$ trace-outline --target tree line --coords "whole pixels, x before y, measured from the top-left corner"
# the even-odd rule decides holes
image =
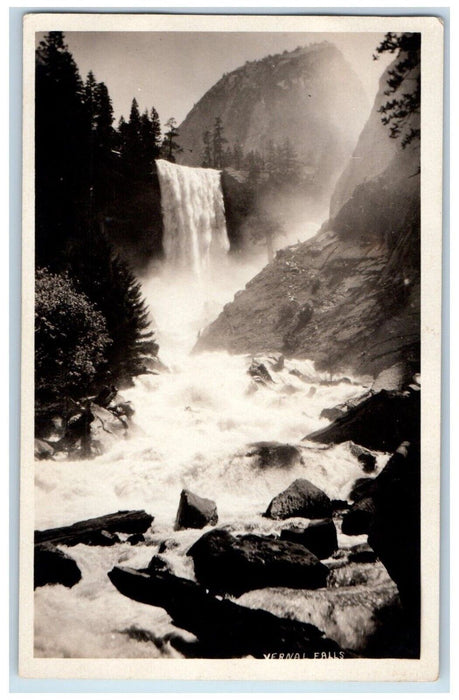
[[[202,135],[203,147],[201,157],[201,167],[218,169],[231,168],[240,171],[248,171],[249,180],[268,179],[276,180],[280,178],[291,182],[303,179],[303,166],[289,137],[285,137],[281,143],[275,143],[272,139],[268,140],[266,147],[263,152],[254,149],[244,152],[243,146],[237,141],[230,146],[224,132],[224,127],[221,117],[217,116],[214,122],[213,130],[206,129]]]
[[[90,72],[84,82],[61,32],[49,32],[38,45],[36,53],[35,151],[35,194],[36,319],[35,324],[36,368],[36,399],[39,404],[45,404],[66,396],[78,398],[108,382],[126,383],[135,375],[145,371],[149,359],[158,349],[151,326],[148,309],[132,267],[115,246],[117,237],[130,236],[134,242],[146,244],[142,253],[148,255],[152,240],[151,221],[161,215],[156,202],[150,204],[153,159],[163,157],[173,160],[180,148],[176,140],[178,133],[173,117],[167,123],[162,137],[160,120],[155,107],[140,113],[137,101],[133,99],[128,121],[121,117],[117,129],[114,125],[113,107],[107,87]]]

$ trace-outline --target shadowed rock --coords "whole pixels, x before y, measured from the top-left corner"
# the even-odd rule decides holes
[[[252,534],[235,537],[225,530],[214,530],[202,536],[187,552],[193,559],[196,578],[202,584],[214,592],[227,593],[238,595],[248,590],[273,586],[281,586],[295,588],[317,588],[326,585],[328,570],[316,557],[301,544]]]
[[[332,513],[331,501],[324,492],[306,479],[296,479],[289,487],[279,494],[272,500],[267,509],[265,515],[274,519],[286,519],[291,517],[318,518],[330,517]]]
[[[81,580],[81,573],[79,568],[74,559],[69,556],[50,544],[41,544],[34,547],[34,588],[40,587],[49,584],[61,584],[67,587],[72,587]]]
[[[374,450],[387,451],[393,451],[405,439],[415,441],[419,439],[420,421],[420,392],[416,391],[399,392],[383,390],[377,394],[373,395],[353,408],[348,410],[342,417],[336,419],[331,425],[307,435],[304,439],[328,444],[333,443],[340,443],[350,440],[355,443]]]
[[[336,528],[334,522],[330,519],[312,521],[306,528],[292,528],[281,530],[281,539],[299,543],[305,547],[316,556],[320,559],[325,559],[331,556],[338,547]]]
[[[246,456],[251,457],[256,457],[258,466],[262,468],[267,467],[289,467],[296,466],[303,463],[301,453],[299,449],[293,445],[278,443],[279,442],[258,442],[250,444]]]
[[[139,602],[164,608],[170,616],[174,624],[194,634],[199,639],[199,657],[224,658],[250,656],[262,658],[267,654],[297,654],[302,658],[313,658],[314,653],[322,652],[339,657],[341,650],[335,642],[325,637],[319,629],[309,624],[279,617],[263,610],[246,608],[228,600],[218,600],[194,582],[168,574],[158,573],[151,575],[126,568],[115,567],[108,574],[113,585],[123,594]],[[343,657],[349,654],[341,652]]]
[[[200,529],[209,524],[216,525],[218,521],[217,507],[214,501],[200,497],[187,490],[182,490],[174,529],[177,530],[192,528]]]

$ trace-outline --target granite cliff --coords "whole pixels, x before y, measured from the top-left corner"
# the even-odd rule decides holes
[[[177,158],[179,163],[200,167],[203,156],[203,134],[205,130],[212,131],[216,116],[221,118],[228,147],[238,143],[246,154],[252,150],[265,155],[269,140],[279,145],[289,138],[296,151],[303,169],[314,182],[320,193],[325,192],[330,197],[330,188],[352,152],[369,109],[366,94],[360,81],[339,50],[331,43],[325,41],[245,64],[224,76],[197,102],[179,128],[180,140],[183,151]]]
[[[381,78],[380,90],[352,157],[337,185],[331,201],[331,217],[311,240],[278,251],[274,261],[268,265],[239,292],[212,324],[201,333],[195,350],[225,349],[233,353],[256,353],[264,351],[280,351],[289,356],[314,359],[319,367],[333,371],[375,375],[397,363],[410,373],[419,370],[420,310],[420,186],[419,141],[414,141],[403,149],[400,139],[390,139],[387,129],[381,125],[378,109],[386,100],[382,94],[388,77],[387,70]]]

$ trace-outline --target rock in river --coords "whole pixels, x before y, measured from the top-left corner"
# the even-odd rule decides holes
[[[320,559],[325,559],[331,556],[335,552],[338,547],[336,527],[332,519],[325,519],[321,520],[312,520],[306,528],[297,527],[285,529],[281,531],[281,539],[287,540],[301,544]]]
[[[306,479],[296,479],[289,487],[274,498],[269,505],[265,515],[274,519],[286,519],[292,517],[301,517],[313,519],[318,518],[326,518],[332,516],[332,509],[331,502],[327,495],[320,489]]]
[[[182,490],[175,524],[175,530],[191,528],[200,529],[209,524],[216,525],[218,521],[217,507],[214,501],[197,496],[190,491],[186,489]]]
[[[303,463],[301,453],[299,449],[293,445],[280,443],[273,441],[259,442],[250,444],[246,456],[256,458],[257,464],[260,468],[269,467],[291,467],[299,465]]]
[[[35,545],[34,552],[34,588],[40,587],[49,584],[61,584],[67,587],[72,587],[81,580],[81,573],[79,568],[74,559],[61,551],[55,546],[48,544]]]
[[[249,534],[235,537],[225,530],[212,530],[201,537],[187,552],[193,559],[196,578],[203,585],[212,591],[237,595],[249,590],[271,586],[281,586],[293,588],[318,588],[326,585],[328,570],[317,558],[301,544],[269,537]]]
[[[148,573],[126,568],[116,567],[107,574],[114,586],[123,594],[139,602],[164,608],[176,626],[189,631],[198,638],[198,643],[190,653],[201,658],[228,658],[250,656],[261,658],[268,654],[274,654],[274,658],[279,658],[279,654],[289,654],[289,658],[314,658],[314,653],[323,652],[329,657],[342,658],[353,655],[342,651],[334,641],[325,637],[318,628],[310,624],[280,617],[264,610],[248,608],[228,600],[218,600],[195,582],[165,573]],[[182,654],[190,650],[182,648]]]

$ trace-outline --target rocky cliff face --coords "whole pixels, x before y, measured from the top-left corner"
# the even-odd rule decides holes
[[[238,142],[246,153],[252,150],[265,154],[269,139],[280,146],[288,136],[297,153],[302,165],[321,188],[327,188],[331,181],[343,168],[354,147],[369,108],[364,90],[358,78],[336,47],[327,41],[246,64],[221,78],[193,108],[179,128],[182,153],[177,159],[183,164],[197,166],[201,165],[203,148],[202,134],[206,130],[212,131],[216,116],[221,117],[225,136],[230,147]]]
[[[322,368],[373,375],[400,362],[408,371],[418,371],[419,357],[420,278],[419,267],[420,208],[419,189],[419,141],[402,150],[399,140],[390,140],[387,131],[381,131],[377,109],[384,100],[379,94],[352,160],[339,182],[332,200],[333,216],[311,240],[279,251],[274,261],[260,272],[224,309],[220,316],[201,335],[196,349],[226,349],[233,352],[281,351],[290,356],[312,358]],[[379,155],[376,159],[373,148],[376,140]],[[380,81],[383,87],[387,72]]]

